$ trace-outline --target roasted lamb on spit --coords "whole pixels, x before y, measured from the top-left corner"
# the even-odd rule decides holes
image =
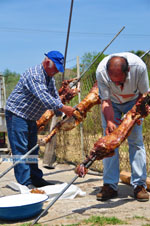
[[[96,82],[92,88],[87,96],[77,105],[75,109],[76,109],[73,114],[73,116],[69,117],[68,116],[58,122],[54,127],[48,136],[47,136],[38,142],[46,143],[49,142],[54,135],[61,130],[68,131],[74,128],[81,122],[85,119],[87,112],[95,105],[100,104],[100,101],[98,89],[97,82]]]
[[[62,86],[59,90],[58,92],[61,100],[63,104],[64,104],[70,101],[73,97],[77,95],[79,91],[77,88],[71,89],[69,85],[72,82],[76,80],[77,80],[77,78],[73,78],[75,79],[65,80],[62,82]],[[36,123],[37,123],[38,130],[41,131],[43,130],[46,125],[47,125],[50,120],[54,115],[54,114],[53,110],[47,110]]]
[[[106,157],[110,157],[114,155],[114,149],[115,149],[120,146],[123,141],[128,137],[134,125],[138,122],[140,118],[145,118],[150,112],[150,92],[147,93],[142,95],[142,96],[133,107],[125,116],[121,124],[110,134],[102,137],[95,143],[93,148],[90,152],[90,156],[86,158],[86,159],[81,165],[77,166],[76,170],[75,170],[78,175],[82,177],[86,174],[86,170],[84,166],[85,164],[95,156],[95,160],[100,160]]]

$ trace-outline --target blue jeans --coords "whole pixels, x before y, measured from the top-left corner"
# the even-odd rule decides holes
[[[140,125],[135,124],[129,136],[128,135],[129,155],[130,162],[131,168],[131,181],[130,183],[135,189],[137,185],[143,185],[146,189],[146,179],[147,175],[146,168],[146,153],[145,148],[143,142],[142,128],[142,124]],[[115,155],[112,157],[103,159],[103,163],[104,169],[103,174],[103,178],[104,184],[108,184],[115,190],[119,189],[118,188],[118,184],[120,175],[119,162],[119,154],[118,149],[119,148],[115,149]],[[136,100],[135,100],[122,104],[120,104],[112,103],[114,111],[114,115],[115,119],[117,118],[121,119],[122,115],[122,113],[126,114],[133,106],[136,102]],[[106,123],[103,113],[102,116],[102,126],[105,132],[106,127]]]
[[[12,151],[13,157],[14,160],[16,155],[18,160],[18,156],[20,156],[24,155],[32,148],[37,144],[37,129],[36,122],[34,121],[24,119],[6,110],[5,114],[7,127],[8,135],[9,140]],[[31,178],[37,179],[37,180],[41,178],[43,175],[42,171],[38,168],[38,163],[36,162],[29,163],[25,162],[22,161],[21,163],[17,164],[14,168],[15,175],[16,179],[20,184],[25,185],[31,184],[32,182]],[[33,151],[31,155],[38,155],[38,147],[37,149]]]

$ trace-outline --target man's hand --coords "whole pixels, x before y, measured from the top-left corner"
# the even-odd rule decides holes
[[[107,122],[107,127],[105,132],[106,134],[107,135],[108,135],[113,132],[116,128],[116,126],[114,122],[110,121]]]
[[[87,167],[86,169],[85,167],[82,163],[81,165],[78,165],[75,169],[75,173],[79,175],[78,176],[83,178],[87,173],[88,171]]]
[[[116,127],[114,120],[114,111],[112,105],[112,103],[110,99],[106,100],[103,100],[102,105],[102,111],[104,115],[105,119],[107,123],[107,127],[105,131],[106,135],[110,134]]]
[[[64,113],[68,116],[70,117],[74,114],[73,113],[75,110],[73,107],[65,105],[63,105],[63,107],[58,110]]]

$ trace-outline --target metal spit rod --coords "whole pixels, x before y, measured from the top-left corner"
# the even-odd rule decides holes
[[[52,200],[46,208],[34,221],[31,225],[32,226],[37,223],[39,219],[43,216],[54,203],[61,197],[64,193],[75,181],[79,176],[77,174],[67,185],[56,197]],[[87,169],[91,166],[96,159],[96,156],[95,156],[90,160],[89,160],[85,166]]]
[[[13,164],[2,173],[0,174],[0,178],[1,178],[6,174],[13,168],[18,164],[22,162],[22,160],[23,160],[29,155],[37,148],[39,147],[39,144],[37,144],[24,155],[18,160],[15,162],[13,163],[15,164]]]
[[[125,27],[124,25],[121,29],[114,37],[109,43],[103,50],[104,51],[100,52],[90,65],[88,67],[81,75],[71,86],[71,88],[77,84],[81,79],[84,75],[96,61],[101,55],[102,57],[102,55],[105,51],[111,44],[118,36],[124,29]]]

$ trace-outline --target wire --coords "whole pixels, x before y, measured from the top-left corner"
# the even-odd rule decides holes
[[[0,27],[0,30],[6,32],[4,31],[9,32],[23,32],[30,33],[28,32],[37,33],[52,33],[66,35],[66,31],[50,30],[39,29],[35,29],[31,28],[32,29],[26,28],[28,29],[24,28],[4,27]],[[80,32],[76,31],[74,32],[70,32],[70,34],[75,35],[86,35],[103,36],[111,36],[114,34],[112,33],[103,33],[87,32]],[[150,37],[150,34],[122,34],[122,36],[127,37],[137,37],[141,38]]]
[[[77,60],[75,59],[77,58],[72,58],[74,59],[67,60],[67,63],[73,61]]]

